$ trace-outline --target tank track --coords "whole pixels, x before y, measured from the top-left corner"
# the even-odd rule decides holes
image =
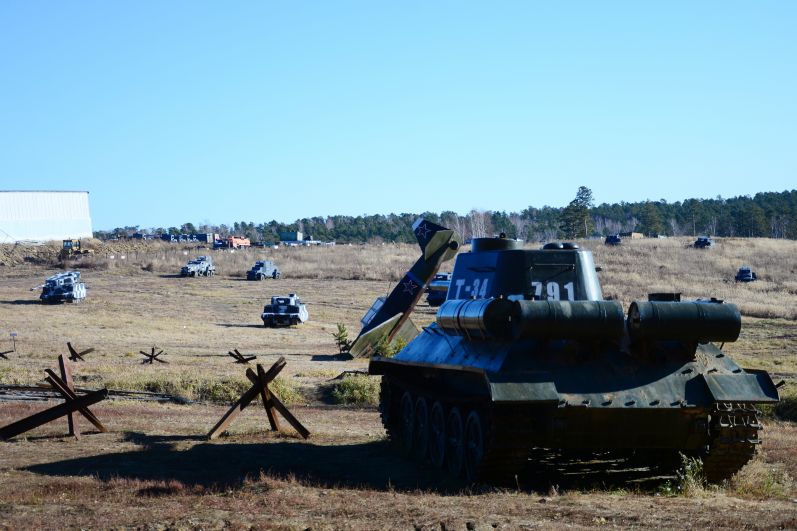
[[[762,428],[757,416],[759,412],[756,408],[749,404],[739,403],[716,403],[712,411],[710,425],[710,438],[708,449],[702,456],[704,475],[709,482],[717,483],[730,478],[752,459],[756,450],[756,446],[760,444],[758,433]]]
[[[512,484],[516,476],[524,467],[528,460],[530,448],[527,444],[526,430],[522,428],[526,423],[517,412],[509,411],[497,412],[489,401],[458,401],[448,397],[444,399],[428,389],[409,388],[396,381],[383,376],[380,389],[380,415],[388,440],[394,443],[399,443],[401,438],[400,427],[397,422],[398,411],[398,403],[405,390],[410,390],[415,396],[422,395],[429,400],[440,400],[447,412],[453,406],[460,407],[465,418],[471,410],[478,410],[483,421],[485,452],[479,465],[475,481],[497,484]]]

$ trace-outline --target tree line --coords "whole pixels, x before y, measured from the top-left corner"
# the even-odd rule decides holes
[[[763,237],[797,239],[797,190],[759,193],[754,196],[740,196],[732,198],[692,199],[670,203],[663,199],[657,201],[605,203],[595,206],[592,191],[581,185],[572,201],[566,207],[530,206],[520,212],[474,210],[464,215],[452,211],[351,216],[323,216],[298,219],[289,224],[274,220],[259,223],[242,221],[227,225],[217,225],[185,223],[179,227],[141,229],[137,226],[120,227],[109,231],[96,231],[94,236],[103,239],[130,237],[135,233],[153,234],[212,233],[243,235],[256,242],[276,243],[281,232],[298,231],[315,240],[345,243],[402,242],[411,243],[415,241],[410,224],[420,216],[456,230],[466,238],[489,236],[505,233],[508,237],[536,241],[588,237],[598,237],[625,232],[640,232],[648,235],[687,236],[705,235],[724,237]]]

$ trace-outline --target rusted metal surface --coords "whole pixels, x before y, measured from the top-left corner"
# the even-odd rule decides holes
[[[58,360],[59,368],[61,375],[61,379],[51,379],[56,375],[48,369],[44,372],[53,373],[49,381],[53,387],[60,391],[57,386],[63,384],[64,390],[74,395],[74,385],[70,367],[63,355],[59,355]],[[67,413],[69,435],[73,435],[79,440],[80,434],[77,420],[72,413]],[[75,356],[81,356],[75,352],[70,343],[66,343]]]
[[[69,434],[79,440],[81,435],[75,412],[79,412],[101,432],[106,432],[107,430],[93,413],[89,410],[88,406],[107,397],[108,393],[107,389],[90,392],[83,396],[78,396],[75,391],[70,366],[63,355],[59,355],[58,360],[60,376],[50,369],[45,370],[47,382],[65,399],[65,403],[33,415],[0,429],[0,439],[6,439],[22,433],[63,416],[67,416]]]
[[[237,348],[232,350],[233,351],[228,351],[228,355],[232,357],[235,361],[235,363],[247,364],[251,361],[256,359],[255,355],[250,356],[246,356],[240,353]]]
[[[47,372],[48,376],[46,379],[65,399],[74,400],[78,398],[78,396],[71,387],[67,387],[66,383],[52,371],[48,369]],[[107,432],[107,430],[98,418],[87,408],[80,408],[78,411],[92,424],[101,432]]]
[[[0,428],[0,439],[6,440],[21,434],[57,419],[67,414],[92,405],[106,398],[108,394],[107,389],[101,389],[76,398],[25,418],[4,427]]]
[[[89,348],[85,350],[79,352],[72,346],[71,342],[67,342],[67,346],[69,350],[70,354],[69,360],[74,362],[81,361],[86,361],[83,357],[85,355],[95,351],[95,348]]]
[[[245,392],[241,396],[210,431],[208,435],[208,439],[214,439],[221,435],[237,416],[260,394],[272,431],[280,431],[280,425],[276,413],[280,413],[302,438],[308,439],[310,433],[290,412],[274,393],[268,388],[268,384],[273,381],[286,365],[285,359],[281,356],[266,372],[261,364],[257,364],[257,372],[247,368],[246,376],[253,384],[251,388]]]
[[[164,351],[153,346],[150,353],[143,351],[139,353],[146,357],[142,362],[142,364],[153,364],[155,360],[161,363],[168,364],[168,362],[158,357],[166,353]],[[158,352],[156,353],[156,349]]]

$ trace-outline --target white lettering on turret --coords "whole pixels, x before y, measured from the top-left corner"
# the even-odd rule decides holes
[[[544,283],[537,281],[531,282],[534,300],[562,300],[561,293],[562,288],[566,293],[566,300],[573,301],[575,300],[574,286],[573,282],[569,282],[561,286],[556,282],[548,282]],[[545,298],[543,299],[543,285],[545,288]]]
[[[461,289],[465,283],[465,279],[457,279],[455,283],[457,290],[456,289],[455,299],[459,299],[460,297],[460,293]]]

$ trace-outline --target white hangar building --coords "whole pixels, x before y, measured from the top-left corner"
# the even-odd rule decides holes
[[[89,209],[88,191],[0,191],[0,243],[12,243],[22,241],[42,241],[92,237],[92,227]]]

